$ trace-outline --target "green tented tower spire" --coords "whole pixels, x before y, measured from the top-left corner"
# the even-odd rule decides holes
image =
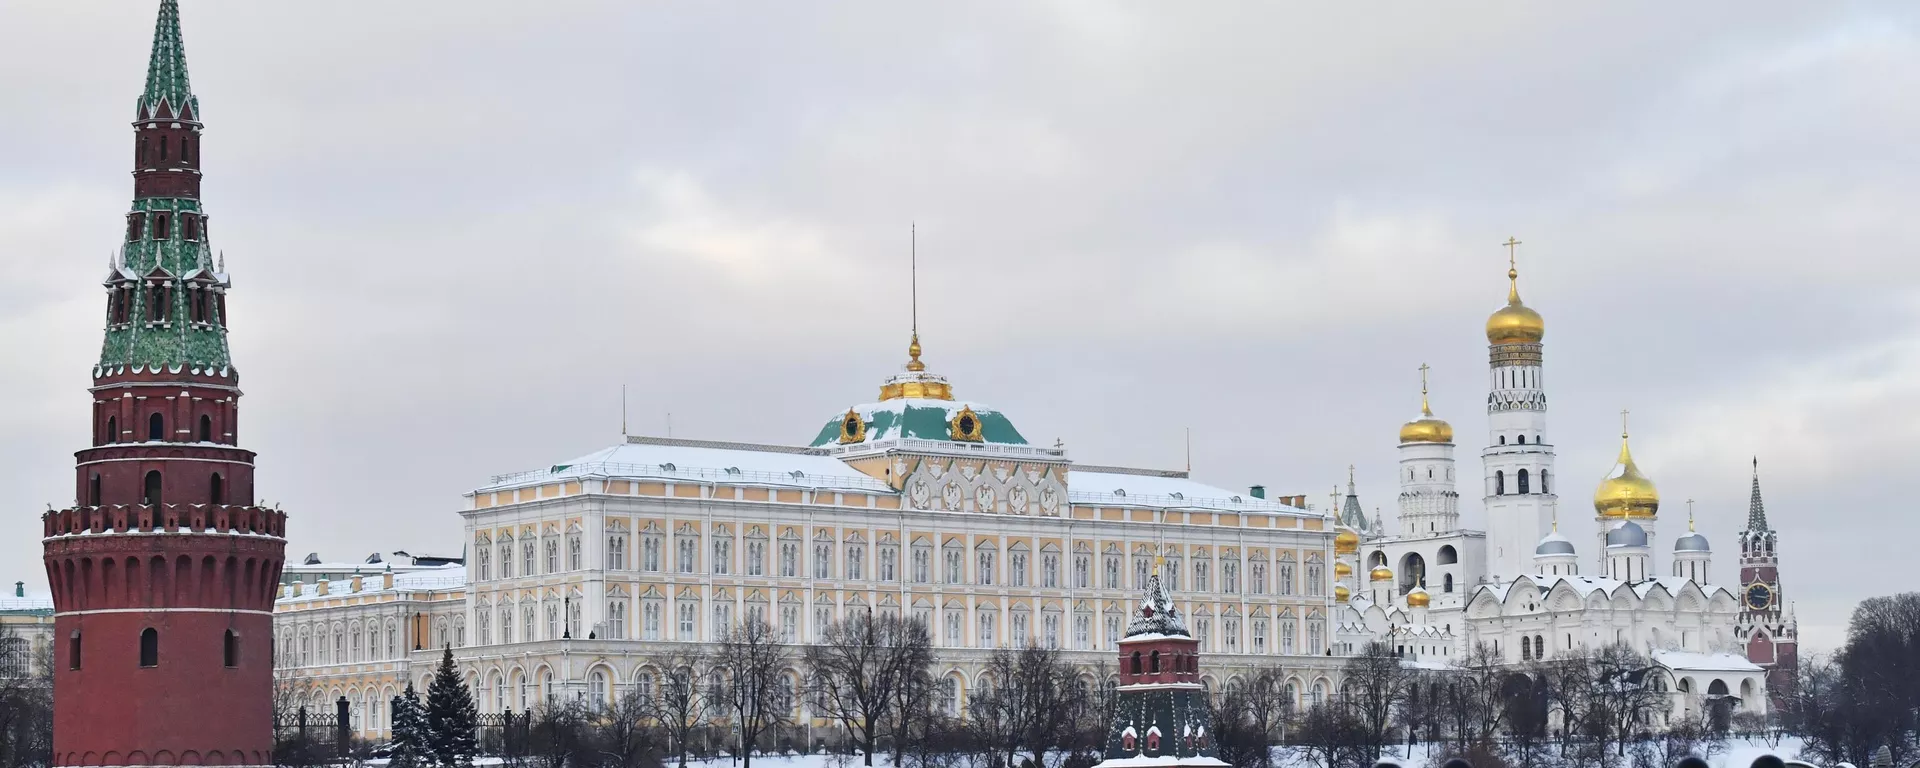
[[[181,30],[178,4],[177,0],[162,0],[156,23],[145,89],[140,100],[138,118],[184,119],[197,120],[200,111],[191,90]]]
[[[209,220],[201,201],[202,125],[197,101],[190,89],[177,0],[160,0],[147,76],[134,129],[135,139],[134,198],[127,216],[123,243],[104,282],[108,295],[104,339],[96,376],[206,374],[230,382],[234,380],[227,340],[226,292],[231,282],[215,259],[209,236]]]

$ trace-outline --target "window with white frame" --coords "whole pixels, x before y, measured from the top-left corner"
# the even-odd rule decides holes
[[[483,543],[475,547],[475,551],[477,570],[477,580],[485,581],[491,579],[491,546]]]
[[[813,550],[813,577],[817,579],[826,579],[831,577],[833,546],[833,542],[829,541],[816,541]]]
[[[882,545],[879,549],[880,564],[879,579],[884,582],[890,582],[898,580],[898,545]]]
[[[623,597],[616,597],[609,600],[607,608],[607,619],[606,630],[608,639],[625,639],[627,630],[627,600]]]
[[[1237,618],[1228,617],[1222,620],[1222,632],[1223,648],[1226,653],[1239,653],[1239,639],[1240,623]]]
[[[800,613],[799,606],[794,604],[783,604],[779,610],[781,639],[783,643],[791,644],[798,641],[800,634]]]
[[[627,536],[623,533],[614,533],[607,536],[606,569],[618,571],[627,569]]]
[[[505,538],[497,545],[498,557],[500,562],[501,576],[504,580],[514,578],[514,553],[513,542],[511,538]]]
[[[1043,552],[1041,563],[1041,587],[1046,588],[1059,588],[1059,575],[1060,557],[1058,553]]]
[[[1266,619],[1252,619],[1251,628],[1251,642],[1252,652],[1258,654],[1267,653],[1267,632],[1268,624]]]
[[[784,578],[793,578],[798,576],[799,545],[798,541],[782,540],[779,549],[780,562],[779,575]]]
[[[1308,634],[1307,651],[1313,655],[1320,655],[1324,650],[1324,632],[1321,622],[1316,619],[1310,619],[1308,623]]]
[[[661,558],[662,538],[659,533],[647,533],[642,535],[641,554],[641,570],[648,572],[659,572],[661,568]]]
[[[1237,559],[1223,559],[1221,563],[1221,591],[1228,594],[1237,594],[1239,590],[1239,564]]]
[[[1026,587],[1028,580],[1028,553],[1023,550],[1010,551],[1008,573],[1009,585],[1016,587]]]
[[[1121,638],[1121,628],[1120,617],[1116,614],[1107,614],[1104,621],[1105,640],[1108,650],[1118,649],[1118,643]]]
[[[995,553],[991,546],[982,544],[977,550],[976,576],[978,585],[994,585],[994,575]]]
[[[1209,592],[1211,579],[1210,580],[1211,559],[1203,557],[1199,557],[1194,560],[1192,587],[1195,592]]]
[[[1087,650],[1091,648],[1092,616],[1087,613],[1076,613],[1074,617],[1074,648],[1078,650]]]
[[[931,583],[931,546],[926,544],[914,544],[911,555],[911,578],[914,583]]]
[[[1083,589],[1091,587],[1091,555],[1085,554],[1075,554],[1074,559],[1074,579],[1073,583],[1075,587]]]
[[[683,574],[692,574],[697,572],[697,553],[699,545],[699,533],[688,530],[683,530],[676,535],[676,571]]]
[[[1121,556],[1117,554],[1109,554],[1104,557],[1104,586],[1108,589],[1118,589],[1122,586],[1120,582],[1121,564]]]
[[[639,603],[639,639],[660,639],[660,600],[650,596]]]
[[[499,609],[499,619],[501,635],[501,643],[506,644],[515,643],[514,628],[514,609],[510,606],[504,606]]]
[[[682,597],[676,601],[678,639],[685,641],[698,640],[697,629],[698,600],[688,597]]]
[[[1060,647],[1060,614],[1052,612],[1043,613],[1042,642],[1046,649],[1056,649]]]
[[[949,647],[960,647],[964,646],[963,637],[963,617],[959,608],[948,608],[945,612],[945,644]]]
[[[1307,595],[1312,596],[1323,596],[1325,592],[1325,580],[1324,569],[1321,563],[1316,560],[1309,560],[1305,569],[1305,576],[1307,584]]]
[[[951,542],[943,547],[944,582],[948,584],[964,584],[964,566],[962,550],[957,542]]]
[[[1029,643],[1031,639],[1029,620],[1029,613],[1023,608],[1017,608],[1012,612],[1011,621],[1011,629],[1008,639],[1009,645],[1015,647],[1023,647]]]
[[[529,533],[529,537],[522,540],[521,555],[521,571],[524,576],[535,576],[538,572],[536,558],[536,543]]]
[[[1293,618],[1287,617],[1279,621],[1279,633],[1280,653],[1287,655],[1295,654],[1296,647],[1297,623]]]
[[[1267,593],[1267,563],[1262,559],[1256,559],[1249,563],[1248,579],[1249,593],[1256,595],[1263,595]]]
[[[856,543],[847,545],[846,560],[845,567],[846,571],[845,578],[851,580],[861,580],[865,579],[864,566],[865,545]]]
[[[766,543],[764,539],[750,538],[747,544],[747,558],[745,570],[747,576],[765,576]]]
[[[995,614],[992,606],[984,606],[978,609],[977,623],[979,648],[993,648],[998,646],[997,635],[995,631]]]
[[[1165,566],[1162,570],[1167,588],[1171,591],[1179,591],[1181,583],[1182,563],[1178,555],[1165,557]]]
[[[584,562],[583,541],[580,534],[575,533],[568,536],[568,566],[570,570],[584,570]]]
[[[560,571],[559,548],[559,538],[550,536],[544,541],[545,562],[545,573],[556,573]]]
[[[832,621],[833,611],[831,604],[819,604],[815,606],[814,618],[813,637],[816,642],[824,640],[826,629]]]
[[[710,564],[710,571],[716,575],[727,575],[731,573],[733,536],[725,534],[716,534],[712,540],[712,560]]]
[[[731,628],[732,624],[731,603],[716,600],[713,604],[712,610],[713,618],[709,634],[712,641],[720,641]]]
[[[1288,596],[1296,593],[1295,564],[1292,560],[1290,554],[1282,557],[1277,570],[1278,585],[1276,590],[1280,595]]]

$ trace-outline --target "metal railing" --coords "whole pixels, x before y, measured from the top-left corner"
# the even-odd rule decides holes
[[[491,477],[489,487],[518,484],[544,478],[561,479],[600,475],[608,477],[631,478],[687,479],[717,483],[736,482],[813,488],[892,492],[891,488],[881,481],[862,475],[815,475],[802,472],[774,472],[733,468],[684,467],[671,464],[639,464],[604,462],[591,462],[543,470],[535,470]]]

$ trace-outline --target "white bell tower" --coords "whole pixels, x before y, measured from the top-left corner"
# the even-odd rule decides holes
[[[1554,453],[1545,435],[1547,406],[1543,375],[1544,322],[1539,314],[1522,303],[1517,290],[1516,250],[1521,241],[1511,238],[1504,244],[1510,253],[1508,304],[1491,315],[1485,326],[1490,349],[1489,442],[1483,453],[1484,484],[1483,495],[1487,513],[1489,572],[1495,581],[1505,581],[1533,571],[1536,544],[1551,531],[1556,507]]]

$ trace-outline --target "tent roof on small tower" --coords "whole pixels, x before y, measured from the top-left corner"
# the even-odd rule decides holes
[[[1155,570],[1150,576],[1143,592],[1138,615],[1127,625],[1125,640],[1144,639],[1164,636],[1191,637],[1162,581],[1156,564]]]
[[[165,117],[184,117],[199,120],[197,101],[192,94],[181,31],[177,0],[161,0],[157,18],[145,88],[140,101],[138,118]],[[169,110],[163,113],[159,107],[164,102]]]

